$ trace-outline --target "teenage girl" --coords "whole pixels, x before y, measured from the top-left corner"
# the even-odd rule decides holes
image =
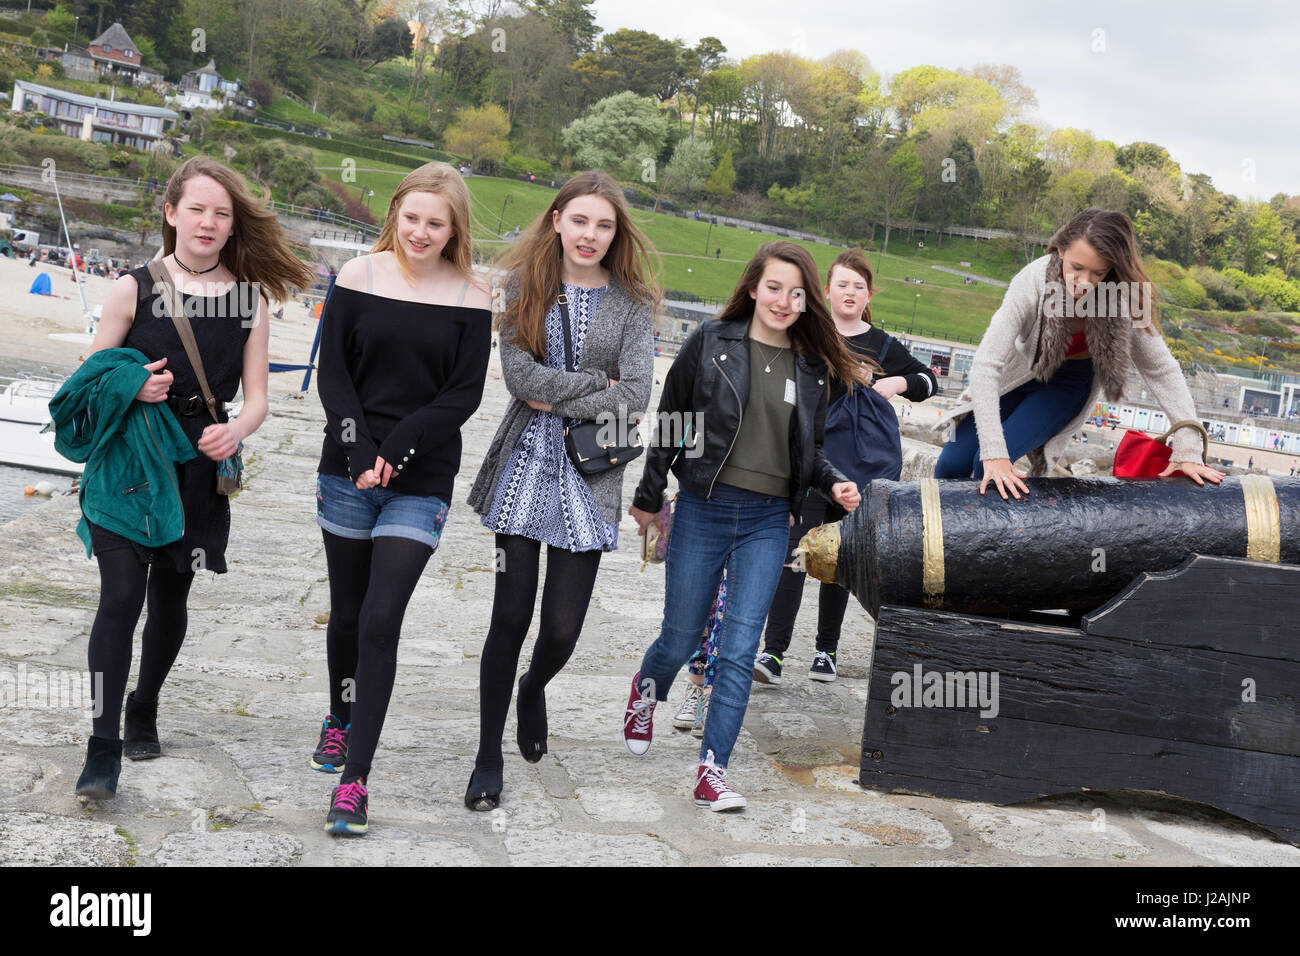
[[[1074,217],[1049,240],[1048,253],[1026,266],[1014,277],[977,350],[970,372],[970,385],[959,404],[934,427],[950,437],[936,464],[935,478],[979,479],[981,495],[991,480],[1005,500],[1008,491],[1017,499],[1030,492],[1012,463],[1028,453],[1034,476],[1047,475],[1075,432],[1098,400],[1120,401],[1130,365],[1134,365],[1172,422],[1197,419],[1197,412],[1185,379],[1158,330],[1153,287],[1142,265],[1132,224],[1123,213],[1090,208]],[[1161,478],[1182,472],[1200,484],[1221,482],[1224,474],[1204,464],[1196,434],[1184,428],[1173,436],[1173,455]]]
[[[342,776],[334,790],[325,830],[338,835],[361,835],[369,829],[367,780],[394,685],[398,642],[405,610],[426,564],[438,546],[461,459],[461,427],[480,405],[491,341],[490,292],[472,273],[469,194],[455,168],[435,161],[407,174],[392,197],[382,231],[371,253],[344,264],[323,312],[319,391],[327,419],[317,487],[317,519],[323,533],[332,607],[326,636],[332,712],[325,718],[312,767]]]
[[[547,752],[546,685],[566,664],[579,638],[602,554],[617,547],[624,463],[595,475],[581,475],[565,452],[564,429],[568,424],[610,416],[629,424],[645,412],[653,379],[653,315],[659,295],[648,270],[649,244],[630,219],[622,190],[606,173],[589,170],[562,185],[548,209],[518,241],[510,257],[499,329],[501,367],[511,400],[468,499],[495,537],[497,551],[494,602],[480,667],[480,743],[465,802],[473,810],[490,810],[498,805],[503,784],[502,738],[522,645],[534,615],[541,546],[548,546],[539,632],[529,666],[519,681],[516,708],[518,745],[523,758],[534,763]],[[566,369],[565,322],[577,371]]]
[[[703,323],[690,336],[667,374],[658,410],[659,422],[680,418],[703,422],[688,450],[669,442],[652,442],[631,511],[641,531],[658,519],[670,466],[680,488],[666,558],[665,613],[658,639],[649,647],[633,680],[622,731],[630,752],[643,755],[651,744],[653,712],[698,646],[725,566],[728,584],[725,613],[717,647],[716,672],[695,780],[695,803],[717,811],[745,806],[745,798],[727,787],[725,772],[747,708],[755,650],[782,570],[791,523],[801,514],[807,489],[814,488],[850,512],[859,504],[858,490],[825,457],[821,451],[829,378],[833,374],[850,384],[863,381],[858,367],[835,328],[810,253],[792,242],[778,241],[761,245],[717,319]]]
[[[872,325],[869,301],[875,292],[874,275],[864,251],[855,248],[842,252],[828,270],[825,289],[837,330],[864,368],[878,373],[870,386],[887,400],[899,395],[913,402],[924,401],[937,391],[936,375],[882,329]],[[754,662],[753,679],[762,683],[781,684],[783,658],[791,642],[807,576],[786,565],[768,616],[763,652]],[[839,638],[850,595],[847,589],[826,581],[820,585],[815,651],[808,678],[823,682],[835,681]],[[789,543],[791,555],[809,529],[844,518],[843,510],[812,493],[805,504],[802,520],[791,529]],[[833,403],[846,392],[845,384],[833,378],[829,402]],[[851,462],[832,461],[836,466],[847,469]],[[896,429],[896,418],[889,416],[889,425]]]
[[[197,455],[175,468],[184,517],[182,538],[163,547],[150,547],[89,523],[89,544],[100,568],[101,594],[87,649],[90,673],[103,675],[102,694],[77,792],[96,799],[114,795],[123,755],[138,761],[162,754],[156,724],[159,693],[183,642],[187,627],[187,597],[197,569],[225,573],[230,519],[229,497],[217,492],[217,462],[232,456],[241,442],[258,429],[267,414],[268,342],[267,296],[286,301],[294,288],[309,288],[312,275],[287,246],[275,214],[255,200],[238,174],[216,160],[195,156],[173,173],[164,192],[163,265],[180,292],[220,422],[214,422],[161,288],[156,288],[146,264],[116,279],[106,299],[91,351],[122,347],[137,349],[150,359],[150,376],[135,398],[145,403],[167,402]],[[125,739],[118,738],[136,625],[145,602],[148,606],[137,685],[125,701]],[[244,401],[238,419],[228,419],[224,407],[242,387]]]

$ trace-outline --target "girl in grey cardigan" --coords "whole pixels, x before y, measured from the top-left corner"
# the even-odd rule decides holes
[[[979,479],[981,495],[991,480],[1005,500],[1009,491],[1017,500],[1029,491],[1012,462],[1028,454],[1033,476],[1048,475],[1072,434],[1103,395],[1111,403],[1120,400],[1131,361],[1172,422],[1197,418],[1193,397],[1156,324],[1151,283],[1142,266],[1131,221],[1121,213],[1091,208],[1076,216],[1049,240],[1049,254],[1029,264],[1014,277],[979,346],[970,373],[970,385],[952,411],[934,426],[949,439],[936,463],[935,478]],[[1204,464],[1196,434],[1183,430],[1174,434],[1172,459],[1161,477],[1183,472],[1201,485],[1205,478],[1217,484],[1224,475]]]
[[[509,258],[498,346],[505,384],[513,397],[478,473],[468,501],[496,536],[498,560],[492,616],[480,666],[480,746],[465,802],[470,809],[489,810],[498,806],[503,779],[502,737],[520,651],[534,612],[541,544],[547,544],[547,567],[538,637],[528,670],[519,681],[517,704],[518,744],[523,758],[535,763],[548,749],[544,687],[567,662],[577,642],[593,590],[601,554],[617,547],[624,464],[585,478],[566,456],[563,432],[566,423],[612,415],[632,427],[648,406],[653,378],[653,317],[657,296],[645,264],[650,247],[628,216],[622,192],[608,175],[593,170],[570,179]],[[567,309],[576,372],[566,369],[563,316]]]

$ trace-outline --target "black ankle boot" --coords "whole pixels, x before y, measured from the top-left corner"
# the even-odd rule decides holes
[[[131,760],[154,759],[162,754],[156,727],[156,722],[158,702],[144,703],[137,700],[134,691],[128,695],[125,708],[124,735],[121,754]]]
[[[517,741],[521,754],[526,761],[536,763],[547,753],[547,743],[548,730],[544,692],[544,688],[533,693],[530,673],[526,673],[520,680],[516,706],[517,728]]]
[[[500,796],[503,785],[503,767],[485,769],[476,766],[473,773],[465,795],[465,804],[468,809],[479,811],[489,811],[497,808],[500,803]]]
[[[76,785],[76,794],[95,800],[106,799],[115,796],[120,772],[123,743],[118,739],[112,740],[91,735],[89,739],[86,752],[86,760]]]

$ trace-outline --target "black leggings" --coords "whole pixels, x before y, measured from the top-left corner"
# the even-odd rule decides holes
[[[195,573],[181,573],[157,563],[147,565],[130,546],[96,553],[101,579],[100,601],[89,639],[88,662],[93,688],[98,684],[94,675],[102,675],[102,687],[95,702],[99,716],[92,718],[93,735],[112,740],[119,738],[122,708],[131,664],[133,634],[146,600],[148,613],[143,631],[141,661],[135,698],[146,703],[155,701],[183,643],[187,626],[187,598]]]
[[[541,542],[523,536],[496,534],[500,570],[495,574],[495,588],[490,627],[483,649],[480,670],[480,744],[475,766],[492,770],[503,766],[502,739],[522,646],[532,621],[538,584]],[[590,601],[602,552],[598,550],[574,552],[548,545],[546,578],[542,597],[540,626],[529,669],[529,695],[539,693],[567,662],[576,646]]]
[[[350,724],[347,759],[340,782],[367,778],[394,687],[398,643],[405,610],[433,549],[420,541],[392,536],[364,539],[345,538],[322,530],[328,569],[331,606],[326,638],[332,712],[345,726]]]
[[[806,573],[784,567],[769,611],[764,639],[764,652],[782,659],[790,645],[807,578]],[[850,593],[838,585],[824,582],[820,585],[816,650],[833,652],[837,650]],[[789,545],[792,556],[799,542],[808,531],[821,524],[838,522],[846,514],[839,506],[828,502],[814,490],[805,500],[800,519],[791,529]]]

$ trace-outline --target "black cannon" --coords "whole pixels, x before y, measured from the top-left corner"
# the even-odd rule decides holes
[[[809,533],[802,545],[808,572],[847,587],[877,619],[861,763],[862,786],[1002,803],[1085,789],[1132,789],[1164,792],[1218,806],[1300,844],[1300,480],[1249,476],[1202,488],[1185,479],[1130,483],[1110,479],[1030,480],[1027,501],[1006,501],[965,481],[873,482],[857,513]]]

